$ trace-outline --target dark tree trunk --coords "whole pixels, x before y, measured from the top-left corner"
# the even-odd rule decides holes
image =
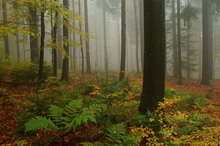
[[[125,77],[125,70],[126,54],[126,0],[122,0],[122,4],[121,17],[122,20],[121,25],[121,40],[122,38],[121,45],[121,62],[120,71],[119,80],[122,81]]]
[[[212,80],[213,78],[213,65],[214,67],[213,62],[213,11],[212,2],[210,1],[208,1],[208,25],[209,26],[208,30],[209,28],[208,32],[209,34],[208,41],[209,59],[208,58],[209,64],[209,79]]]
[[[190,23],[191,17],[190,19],[190,14],[188,14],[187,18],[186,22],[187,20],[187,78],[190,78],[191,68],[190,55],[191,57],[190,50],[190,39],[191,41],[190,36],[191,36],[190,31],[190,29],[191,25],[190,27],[191,23],[190,25],[191,21]]]
[[[104,59],[105,63],[105,67],[106,75],[106,80],[108,83],[108,71],[109,73],[108,68],[108,52],[107,43],[107,39],[106,30],[107,32],[106,27],[106,2],[107,1],[103,0],[103,24],[104,38],[104,55],[105,61]]]
[[[172,23],[173,37],[172,35],[173,39],[173,76],[176,77],[177,77],[178,73],[178,69],[177,68],[178,64],[177,60],[178,62],[177,57],[177,42],[176,27],[176,20],[175,5],[175,1],[177,0],[172,0]]]
[[[63,64],[62,69],[61,80],[68,81],[69,79],[69,57],[68,59],[69,55],[69,44],[67,43],[68,44],[63,43],[63,47],[65,52],[65,55],[63,59]],[[64,23],[63,28],[63,42],[66,42],[68,39],[68,27],[65,25],[69,25],[68,24],[69,19],[68,21],[65,17],[63,20]],[[69,8],[69,5],[68,0],[63,0],[63,6],[67,8]]]
[[[83,48],[81,48],[82,64],[82,75],[84,75],[84,55]],[[79,5],[79,15],[81,15],[81,5],[80,0],[78,1]],[[81,46],[83,46],[82,37],[80,34],[80,42]],[[82,28],[81,24],[80,23],[79,25],[80,31]]]
[[[138,31],[137,16],[137,10],[136,6],[137,8],[136,1],[137,0],[134,0],[134,11],[135,15],[134,13],[135,17],[135,22],[136,36],[136,61],[137,73],[140,73],[139,62],[139,48],[138,44],[139,44],[138,40],[138,36],[139,32]]]
[[[182,64],[181,49],[181,29],[180,24],[181,26],[180,21],[180,0],[177,0],[177,11],[178,29],[177,27],[178,31],[178,82],[177,80],[178,84],[182,84]]]
[[[87,73],[90,74],[91,74],[91,68],[90,59],[90,55],[89,40],[89,35],[85,43],[86,47],[86,55],[87,69]],[[89,27],[88,24],[89,26],[88,21],[88,7],[87,0],[84,0],[84,6],[85,20],[85,32],[88,33],[89,33]]]
[[[210,85],[209,78],[209,52],[208,48],[209,46],[208,41],[210,36],[208,35],[210,34],[209,31],[208,13],[209,1],[205,0],[202,0],[202,19],[203,29],[203,33],[202,50],[202,77],[200,85],[201,84],[206,85]]]
[[[154,111],[157,107],[158,106],[158,102],[162,102],[164,97],[165,83],[165,58],[166,54],[165,33],[165,1],[163,0],[159,0],[155,1],[145,0],[144,3],[144,25],[145,27],[144,31],[145,37],[144,64],[143,85],[140,104],[139,106],[139,110],[141,114],[146,114],[148,110],[150,111]]]
[[[76,71],[76,48],[73,48],[73,55],[72,53],[73,59],[73,67]],[[74,5],[74,0],[72,0],[72,9],[74,14],[75,12],[75,7],[74,9],[75,3]],[[76,40],[76,36],[74,32],[73,33],[73,40],[75,41]],[[75,20],[73,20],[73,26],[75,26]]]
[[[144,66],[144,22],[143,21],[144,19],[143,12],[144,14],[143,9],[143,0],[140,0],[140,36],[141,38],[140,39],[141,43],[140,41],[141,49],[141,65],[142,73],[144,69],[143,70]]]
[[[44,59],[44,47],[45,33],[45,24],[44,15],[44,11],[41,11],[41,16],[40,14],[41,18],[41,32],[40,47],[40,51],[39,66],[39,80],[43,79],[43,73]],[[44,8],[44,5],[43,6]]]
[[[57,41],[56,42],[57,36],[57,23],[58,15],[58,11],[56,11],[55,14],[54,23],[54,27],[53,25],[52,18],[51,21],[51,26],[52,30],[51,32],[52,44],[55,45],[56,45]],[[52,60],[53,72],[53,76],[57,76],[57,50],[56,48],[52,48]],[[51,14],[51,19],[52,17],[52,12]]]
[[[39,61],[39,57],[38,38],[35,36],[30,35],[30,52],[31,62],[37,63]],[[33,8],[33,6],[30,6],[29,9],[30,14],[31,18],[29,24],[30,22],[29,26],[30,24],[30,30],[35,34],[39,33],[38,32],[38,28],[37,23],[38,23],[37,8]]]
[[[5,54],[5,58],[8,58],[10,54],[9,49],[9,39],[8,35],[6,35],[4,36],[4,40]],[[3,14],[3,21],[4,25],[8,26],[7,25],[7,4],[5,0],[3,0],[2,4]]]

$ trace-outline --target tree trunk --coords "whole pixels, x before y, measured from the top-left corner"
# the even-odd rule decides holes
[[[165,29],[165,1],[163,0],[151,1],[145,0],[144,3],[144,25],[145,27],[144,32],[145,36],[144,38],[145,42],[144,59],[144,65],[143,84],[140,104],[139,106],[139,110],[141,114],[146,114],[148,110],[152,112],[152,111],[156,110],[157,106],[158,106],[158,102],[162,102],[164,97],[165,83],[165,61],[166,52]]]
[[[190,26],[191,28],[190,24],[191,26],[190,22],[191,24],[190,19],[190,14],[188,14],[187,18],[186,22],[187,20],[187,77],[189,80],[190,76],[191,69],[190,60],[190,55],[191,57],[190,50],[190,35],[191,37],[190,30]]]
[[[134,13],[135,17],[135,22],[136,36],[136,61],[137,73],[140,73],[139,62],[139,48],[138,44],[139,44],[138,40],[138,36],[139,32],[138,31],[137,16],[137,11],[136,6],[137,8],[136,1],[137,0],[134,0],[134,11],[135,15]]]
[[[37,63],[39,60],[38,44],[38,38],[35,36],[30,35],[30,52],[31,62]],[[31,31],[35,34],[39,33],[38,32],[38,28],[37,23],[38,23],[37,8],[33,8],[33,6],[30,6],[29,9],[29,13],[30,11],[31,18],[29,22],[30,24],[29,23],[30,27],[30,31]]]
[[[144,19],[143,12],[144,14],[143,9],[143,0],[140,0],[140,34],[141,40],[140,38],[141,44],[140,42],[141,48],[141,65],[142,73],[144,69],[143,70],[144,66],[144,22],[143,21]]]
[[[106,30],[107,32],[106,25],[106,2],[107,1],[103,0],[103,26],[104,30],[103,28],[104,34],[104,55],[105,61],[104,59],[105,62],[105,66],[106,76],[106,80],[108,83],[108,71],[109,73],[108,68],[108,54],[107,41]]]
[[[72,53],[73,57],[73,67],[76,71],[76,48],[73,48],[73,55]],[[75,8],[74,7],[75,3],[74,5],[74,0],[72,0],[72,8],[74,14],[75,12]],[[76,36],[74,32],[73,33],[73,40],[75,41],[76,40]],[[75,26],[75,21],[73,18],[73,26]]]
[[[81,48],[82,64],[82,77],[84,74],[84,55],[83,48]],[[78,0],[79,6],[79,15],[81,15],[81,4],[80,0]],[[80,34],[80,42],[81,46],[83,46],[82,37]],[[81,24],[80,23],[79,25],[80,31],[82,28]]]
[[[10,54],[9,47],[9,39],[8,35],[6,35],[2,38],[4,38],[4,42],[5,52],[5,58],[8,58]],[[7,5],[6,0],[3,0],[2,2],[3,16],[3,22],[6,27],[7,25]]]
[[[65,57],[64,55],[63,62],[62,71],[61,80],[68,81],[69,79],[69,57],[68,59],[69,55],[69,44],[67,43],[63,43],[63,47],[65,52]],[[70,21],[65,18],[63,18],[63,24],[64,22],[63,29],[63,42],[67,42],[68,38],[68,27],[65,25],[68,25],[68,21]],[[68,10],[69,6],[68,0],[63,0],[63,6],[67,8]]]
[[[121,25],[121,40],[122,38],[121,45],[121,62],[120,71],[119,80],[122,81],[125,77],[125,69],[126,53],[126,0],[122,0],[122,4],[121,17],[122,20]]]
[[[53,18],[52,13],[51,11],[51,29],[52,27],[51,34],[52,44],[55,45],[56,45],[57,41],[56,42],[57,36],[57,23],[58,15],[58,11],[55,12],[54,25],[53,23],[52,16]],[[52,48],[52,60],[53,72],[53,76],[57,76],[57,50],[56,48]]]
[[[39,80],[43,79],[43,73],[44,59],[44,47],[45,33],[45,26],[44,13],[46,12],[42,11],[41,12],[41,16],[40,14],[41,18],[41,36],[40,43],[41,43],[40,47],[40,51],[39,66]],[[44,5],[43,6],[44,8]]]
[[[178,82],[177,80],[178,84],[182,84],[182,64],[181,49],[181,29],[180,25],[181,27],[180,20],[180,0],[177,0],[177,11],[178,25],[178,29],[177,27],[178,31]]]
[[[176,77],[178,76],[178,72],[177,69],[178,71],[177,67],[178,65],[177,60],[178,62],[177,57],[177,41],[176,37],[177,39],[176,30],[176,20],[175,5],[175,1],[177,0],[172,0],[172,23],[173,37],[172,35],[173,39],[173,76]]]
[[[208,58],[209,64],[209,79],[212,80],[213,78],[213,13],[212,15],[213,11],[212,2],[210,1],[208,1],[208,25],[209,26],[208,30],[209,28],[208,32],[209,34],[208,41],[209,59]]]
[[[209,53],[208,46],[209,48],[208,40],[210,36],[208,35],[210,34],[209,31],[209,26],[208,19],[209,21],[208,16],[209,16],[208,13],[209,2],[206,0],[202,0],[202,19],[203,29],[203,33],[202,50],[202,76],[201,83],[199,84],[206,85],[210,85],[209,78]]]
[[[85,43],[86,45],[86,54],[87,68],[87,73],[90,74],[91,74],[91,68],[90,59],[90,55],[89,40],[89,35]],[[84,0],[84,6],[85,20],[85,32],[88,33],[89,33],[89,27],[88,24],[89,26],[88,21],[88,7],[87,0]]]

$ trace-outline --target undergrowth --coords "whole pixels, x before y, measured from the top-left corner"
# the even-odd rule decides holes
[[[63,145],[75,145],[80,144],[86,146],[104,146],[113,145],[117,146],[124,145],[186,145],[192,144],[201,145],[205,143],[211,145],[218,144],[220,131],[219,124],[219,120],[212,117],[207,114],[213,110],[213,107],[210,103],[208,98],[194,94],[188,94],[171,89],[166,89],[166,96],[163,103],[159,103],[159,108],[154,112],[148,112],[144,115],[140,115],[137,108],[139,104],[139,83],[127,79],[121,82],[116,81],[102,82],[100,79],[95,81],[91,80],[82,81],[78,84],[74,84],[74,86],[64,84],[52,77],[48,77],[45,82],[34,91],[25,97],[25,104],[19,103],[23,109],[22,113],[18,114],[19,129],[17,133],[22,133],[30,138],[34,145],[54,145],[58,144]],[[16,143],[26,143],[21,140]]]

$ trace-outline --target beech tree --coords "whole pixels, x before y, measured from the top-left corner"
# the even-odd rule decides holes
[[[143,84],[140,104],[139,106],[139,110],[141,114],[145,114],[148,110],[150,111],[154,111],[157,107],[158,106],[158,102],[163,101],[164,96],[165,84],[165,57],[166,53],[165,32],[165,1],[163,0],[151,1],[145,0],[144,3],[144,32],[145,38],[144,36],[145,44],[144,42],[145,47],[144,52],[144,63]]]

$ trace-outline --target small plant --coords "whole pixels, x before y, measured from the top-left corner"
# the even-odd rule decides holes
[[[50,106],[49,113],[49,118],[38,116],[29,120],[25,125],[26,129],[26,131],[34,131],[46,129],[51,128],[55,130],[59,129],[63,129],[67,132],[72,130],[74,131],[78,128],[83,125],[87,125],[88,122],[92,122],[96,123],[96,116],[106,109],[106,105],[102,104],[93,104],[88,107],[84,107],[83,103],[81,99],[77,99],[79,100],[73,100],[67,105],[63,108],[53,105]]]
[[[130,133],[127,131],[123,123],[119,123],[108,127],[107,129],[106,127],[105,139],[109,141],[107,142],[102,142],[104,143],[96,142],[86,142],[80,143],[84,146],[112,146],[110,145],[119,146],[139,146],[139,142],[141,141],[141,132],[138,131]]]

